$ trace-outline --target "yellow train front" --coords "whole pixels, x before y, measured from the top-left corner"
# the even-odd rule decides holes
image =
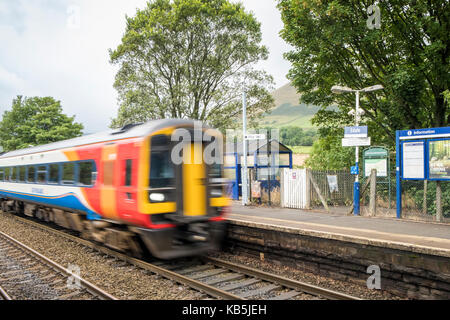
[[[152,254],[159,258],[168,259],[199,254],[218,248],[225,235],[226,223],[224,219],[224,214],[229,203],[226,193],[226,181],[223,177],[222,164],[222,134],[218,131],[190,125],[169,127],[158,131],[149,136],[142,151],[143,157],[149,157],[140,163],[145,164],[141,173],[142,177],[148,177],[148,185],[142,186],[139,197],[139,212],[150,214],[151,226],[143,228],[136,228],[136,231]]]

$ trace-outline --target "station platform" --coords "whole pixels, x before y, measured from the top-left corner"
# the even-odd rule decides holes
[[[285,232],[350,242],[398,250],[411,251],[418,253],[435,255],[443,257],[450,257],[450,224],[411,221],[392,218],[383,218],[348,215],[338,211],[334,212],[330,207],[331,213],[320,212],[309,210],[254,206],[243,206],[239,201],[232,201],[231,211],[227,217],[230,223],[265,229],[271,229]]]

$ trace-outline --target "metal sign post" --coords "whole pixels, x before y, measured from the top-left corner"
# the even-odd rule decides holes
[[[367,126],[359,126],[360,117],[359,102],[359,92],[356,92],[356,103],[355,118],[356,126],[350,127],[345,127],[344,132],[344,137],[342,140],[342,146],[345,147],[355,146],[355,166],[351,166],[351,174],[355,175],[354,190],[354,214],[359,216],[360,210],[360,193],[359,170],[359,146],[370,146],[371,138],[367,136],[368,131]]]
[[[242,205],[247,205],[248,203],[248,191],[247,170],[247,149],[246,130],[246,90],[244,87],[242,100],[243,106],[243,156],[242,177]]]
[[[354,114],[356,127],[359,127],[359,123],[361,116],[365,111],[359,108],[359,102],[360,92],[370,92],[383,89],[383,85],[376,85],[358,90],[356,90],[343,86],[338,86],[336,85],[331,88],[332,93],[355,92],[356,96],[356,106],[355,111],[351,110],[348,114]],[[354,195],[354,214],[359,216],[359,201],[360,203],[359,194],[359,190],[360,186],[358,174],[359,174],[359,146],[356,146],[355,151],[355,165],[352,171],[355,172]],[[367,136],[367,126],[365,132],[365,133],[358,130],[358,132],[350,132],[354,138],[356,133],[358,137],[362,137]]]

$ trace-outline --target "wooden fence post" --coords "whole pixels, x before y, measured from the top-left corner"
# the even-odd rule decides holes
[[[441,183],[440,181],[436,181],[436,221],[441,222],[442,220],[442,198]]]
[[[328,206],[319,188],[312,175],[309,176],[309,177],[312,184],[315,190],[318,195],[321,202],[325,208],[328,213],[330,211]]]
[[[424,188],[423,201],[423,205],[422,212],[425,216],[427,213],[427,183],[428,185],[427,180],[424,180]]]
[[[370,194],[369,211],[370,215],[375,215],[376,213],[376,169],[372,169],[371,171],[370,178]]]

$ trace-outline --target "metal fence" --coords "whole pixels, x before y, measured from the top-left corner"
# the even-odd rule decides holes
[[[353,186],[355,178],[348,170],[326,171],[308,170],[311,176],[328,206],[336,208],[331,211],[340,209],[342,213],[349,211],[353,204]],[[418,220],[435,221],[436,211],[436,181],[418,181],[402,180],[402,216]],[[271,175],[255,174],[254,169],[249,169],[250,201],[255,204],[262,204],[280,207],[282,198],[280,180],[281,170],[273,171]],[[376,216],[396,217],[396,171],[390,171],[389,178],[377,178],[376,191]],[[441,182],[442,198],[442,222],[450,222],[450,182]],[[315,208],[324,207],[315,188],[310,187],[308,193],[310,207]],[[368,215],[370,188],[369,183],[361,197],[361,215]],[[259,197],[252,197],[256,186],[260,189]],[[366,183],[368,178],[361,177],[361,190]]]
[[[354,176],[350,174],[350,171],[344,170],[332,171],[334,170],[322,171],[312,170],[309,172],[319,188],[322,195],[327,202],[328,205],[335,206],[346,206],[351,205],[353,197],[353,190]],[[322,206],[319,196],[314,188],[310,188],[311,207],[317,207]]]

